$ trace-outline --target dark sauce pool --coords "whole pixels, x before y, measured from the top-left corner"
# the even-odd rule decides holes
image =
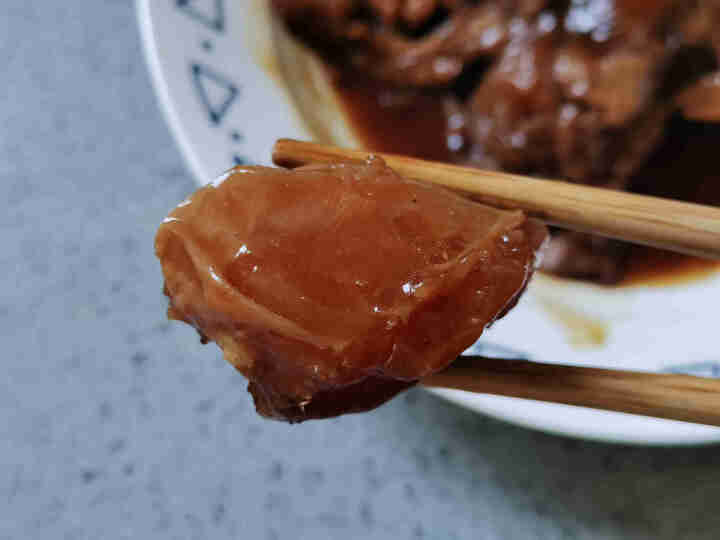
[[[446,116],[439,96],[417,93],[395,93],[379,88],[348,82],[341,81],[336,84],[343,107],[366,150],[389,153],[394,153],[438,161],[452,161],[454,157],[445,140],[446,126]]]
[[[454,156],[446,139],[446,116],[441,99],[434,95],[395,93],[340,78],[336,85],[342,104],[355,132],[366,150],[401,154],[438,161],[454,161]],[[712,205],[720,206],[720,125],[690,122],[675,117],[670,123],[664,142],[632,180],[632,190],[641,193]],[[720,270],[720,262],[697,258],[646,247],[632,245],[624,277],[616,286],[651,285],[673,285],[704,278]]]

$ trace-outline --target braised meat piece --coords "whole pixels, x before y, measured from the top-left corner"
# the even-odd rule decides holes
[[[167,217],[157,233],[156,251],[163,268],[166,295],[170,298],[169,318],[185,321],[222,348],[225,358],[250,380],[249,388],[259,412],[265,416],[296,421],[370,409],[381,404],[425,376],[444,368],[483,333],[484,329],[514,305],[535,268],[535,255],[546,237],[545,227],[517,212],[498,210],[472,202],[441,188],[402,179],[377,158],[364,165],[315,166],[292,170],[258,167],[238,168],[193,194]]]
[[[499,52],[507,39],[510,22],[517,15],[532,15],[542,8],[547,0],[529,0],[494,2],[474,2],[466,0],[350,0],[335,2],[327,2],[312,0],[272,0],[278,12],[305,41],[319,48],[336,64],[352,66],[360,72],[393,84],[426,87],[451,83],[461,72],[465,64],[480,56]]]
[[[456,162],[627,190],[630,178],[643,166],[664,137],[668,120],[678,107],[691,119],[717,121],[720,98],[717,55],[720,50],[720,0],[347,0],[333,3],[307,0],[271,0],[294,33],[314,47],[347,77],[369,78],[388,87],[395,95],[424,93],[442,102],[447,115],[446,138],[449,153]],[[626,249],[613,242],[592,239],[582,234],[553,235],[559,243],[554,251],[552,270],[562,275],[608,281],[620,279]],[[589,271],[590,260],[601,261],[602,268]]]

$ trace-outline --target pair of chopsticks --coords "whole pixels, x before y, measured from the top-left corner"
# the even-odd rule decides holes
[[[701,205],[574,184],[470,168],[381,153],[375,153],[402,176],[445,186],[492,206],[521,210],[552,225],[707,258],[720,259],[720,209]],[[482,358],[471,361],[460,359],[447,370],[422,380],[425,385],[568,404],[690,422],[720,426],[720,380],[673,374],[661,374],[566,366],[510,360]],[[280,166],[295,167],[313,163],[329,163],[366,160],[372,153],[285,139],[280,139],[273,148],[273,161]]]

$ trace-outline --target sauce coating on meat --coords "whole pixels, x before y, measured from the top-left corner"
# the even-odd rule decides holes
[[[332,3],[314,0],[272,0],[279,14],[300,39],[316,48],[338,71],[338,87],[365,144],[373,150],[410,153],[417,156],[619,189],[634,190],[633,179],[667,137],[672,114],[680,108],[693,121],[719,121],[718,54],[720,50],[720,0],[336,0]],[[552,255],[544,269],[560,275],[608,283],[621,282],[632,252],[627,244],[582,234],[559,232],[553,235]],[[421,107],[427,111],[422,125],[413,111]],[[383,122],[388,115],[399,119],[406,115],[406,122]],[[367,112],[385,108],[374,121]],[[431,122],[437,128],[421,130]],[[413,146],[409,141],[423,139]]]
[[[517,212],[501,211],[478,204],[435,186],[430,186],[399,177],[378,158],[361,165],[310,166],[294,170],[241,166],[195,193],[170,213],[156,236],[156,252],[162,264],[170,317],[190,323],[206,338],[219,344],[226,358],[251,381],[249,388],[261,415],[295,421],[371,409],[428,375],[444,368],[477,339],[485,328],[514,305],[535,268],[535,254],[547,236],[545,227]]]

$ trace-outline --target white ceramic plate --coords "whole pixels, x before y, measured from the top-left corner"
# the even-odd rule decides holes
[[[285,89],[274,62],[273,49],[269,36],[266,11],[261,0],[138,0],[138,12],[147,58],[161,106],[188,163],[199,183],[205,183],[236,163],[269,163],[271,146],[278,137],[310,138]],[[716,338],[718,317],[714,309],[720,299],[720,273],[695,282],[671,287],[638,286],[630,288],[610,289],[538,277],[515,310],[486,333],[474,352],[527,358],[538,361],[655,371],[675,371],[707,376],[720,375],[720,355]],[[520,425],[555,433],[591,439],[636,444],[700,444],[720,441],[720,429],[609,412],[455,391],[436,391],[440,395],[459,405]]]

